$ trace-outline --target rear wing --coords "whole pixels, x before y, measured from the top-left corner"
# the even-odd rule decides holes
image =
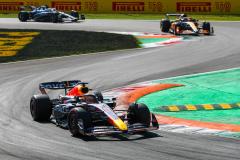
[[[187,17],[187,15],[185,14],[173,13],[175,14],[166,14],[166,18],[169,19],[170,16],[183,17]]]
[[[28,6],[20,6],[20,11],[32,11],[37,8],[34,6],[26,5]]]
[[[47,94],[46,91],[46,89],[53,90],[55,90],[64,89],[66,94],[67,89],[70,89],[75,87],[76,85],[81,84],[84,86],[89,83],[85,82],[83,82],[79,80],[71,80],[69,81],[64,81],[48,82],[40,83],[39,86],[39,90],[40,90],[42,94]]]

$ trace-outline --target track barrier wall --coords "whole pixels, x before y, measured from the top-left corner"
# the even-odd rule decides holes
[[[174,13],[179,12],[177,13],[200,14],[240,14],[240,0],[0,0],[0,13],[15,13],[19,12],[21,6],[33,5],[34,6],[47,5],[62,11],[76,10],[83,13],[126,13],[124,14],[133,13],[149,13],[153,14]]]

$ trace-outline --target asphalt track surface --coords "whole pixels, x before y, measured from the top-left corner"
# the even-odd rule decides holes
[[[191,41],[166,47],[146,49],[137,49],[104,53],[52,59],[37,60],[24,62],[4,64],[0,64],[0,160],[71,160],[84,159],[97,160],[101,159],[110,160],[135,159],[143,160],[150,159],[161,160],[174,159],[181,160],[185,159],[208,160],[239,160],[240,154],[240,141],[234,139],[224,138],[216,136],[196,135],[158,131],[144,135],[135,135],[128,137],[121,136],[109,137],[102,137],[94,139],[87,139],[75,138],[71,136],[69,131],[59,128],[52,124],[46,123],[39,123],[32,121],[29,111],[29,100],[32,95],[38,93],[38,84],[44,81],[48,81],[74,79],[79,79],[90,82],[92,88],[97,88],[103,90],[130,84],[149,80],[181,75],[188,74],[225,69],[236,67],[240,67],[240,55],[239,34],[240,23],[219,23],[214,23],[216,36],[203,37],[196,41]],[[21,23],[14,19],[0,19],[0,28],[4,28],[71,29],[102,31],[135,31],[159,33],[159,22],[155,21],[141,21],[87,20],[86,22],[78,24],[58,24],[36,23],[32,22],[26,23]]]

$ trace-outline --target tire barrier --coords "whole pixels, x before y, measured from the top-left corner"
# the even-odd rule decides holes
[[[211,104],[195,105],[179,105],[163,106],[159,107],[153,110],[155,110],[155,111],[172,112],[189,111],[207,110],[221,110],[236,109],[240,109],[240,103],[235,103],[231,104]]]
[[[196,0],[5,0],[0,2],[0,13],[16,13],[20,10],[20,6],[27,6],[32,5],[34,6],[47,5],[62,11],[69,11],[74,10],[85,13],[151,13],[155,14],[164,13],[162,14],[173,12],[171,13],[176,13],[176,12],[180,13],[185,12],[183,13],[198,14],[240,14],[240,0],[200,0],[202,1]]]

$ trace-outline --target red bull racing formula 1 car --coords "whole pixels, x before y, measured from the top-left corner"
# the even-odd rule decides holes
[[[197,20],[187,16],[186,14],[166,14],[166,18],[160,21],[160,28],[162,32],[168,32],[177,35],[197,35],[201,34],[206,35],[212,35],[214,32],[213,28],[209,22],[200,22]],[[170,19],[172,18],[169,18],[173,16],[177,17],[177,19],[173,20]]]
[[[125,110],[115,110],[116,103],[114,99],[110,99],[104,98],[100,91],[92,91],[91,90],[92,94],[88,94],[89,90],[86,83],[79,80],[71,80],[73,81],[51,82],[42,83],[38,86],[42,94],[32,96],[30,103],[30,109],[33,120],[38,121],[53,121],[56,125],[69,130],[73,136],[91,136],[128,133],[132,133],[145,132],[151,130],[155,130],[159,128],[155,115],[151,113],[146,105],[142,104],[135,104],[137,103],[130,104],[129,108]],[[65,90],[64,95],[60,95],[59,97],[54,99],[50,99],[48,93],[47,95],[46,89],[51,90]]]

